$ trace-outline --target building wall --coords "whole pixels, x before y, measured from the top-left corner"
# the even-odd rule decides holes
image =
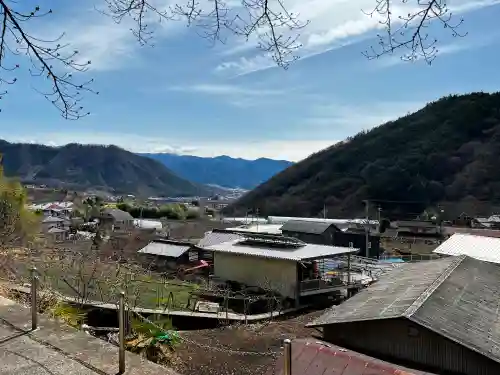
[[[240,282],[252,286],[257,286],[266,289],[270,288],[282,294],[283,296],[295,299],[297,287],[297,263],[293,261],[248,256],[244,255],[216,252],[214,254],[214,276],[218,278]]]
[[[330,325],[324,327],[324,339],[335,344],[371,355],[380,359],[408,365],[418,369],[431,371],[440,374],[453,375],[457,374],[470,375],[495,375],[500,374],[500,365],[492,360],[462,346],[408,320],[401,318],[399,319],[377,320]]]

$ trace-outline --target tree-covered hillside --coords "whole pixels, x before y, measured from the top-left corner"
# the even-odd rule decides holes
[[[243,213],[249,209],[259,209],[261,214],[313,216],[321,212],[325,204],[330,217],[345,217],[362,214],[364,199],[376,200],[388,210],[420,212],[444,202],[466,202],[468,207],[473,207],[479,200],[492,205],[500,201],[500,94],[474,93],[466,95],[445,97],[414,113],[364,132],[320,152],[292,166],[244,196],[229,209],[228,213]],[[388,201],[412,201],[411,208],[404,208]]]

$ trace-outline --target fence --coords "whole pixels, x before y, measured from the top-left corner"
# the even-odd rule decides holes
[[[412,262],[416,262],[434,260],[441,259],[442,257],[441,255],[435,254],[412,254],[410,255],[384,255],[380,257],[381,262],[382,261],[393,261]]]
[[[126,348],[125,341],[128,323],[129,311],[135,314],[140,318],[145,321],[156,326],[161,332],[163,329],[150,320],[146,318],[126,303],[126,294],[122,290],[118,295],[118,349],[118,360],[119,374],[123,374],[126,369]],[[31,270],[31,302],[32,330],[38,329],[38,303],[39,289],[38,291],[39,279],[38,271],[34,266]],[[284,375],[291,375],[291,341],[288,339],[284,339]],[[270,352],[266,353],[252,352],[246,352],[229,349],[216,348],[207,346],[207,350],[218,350],[229,351],[241,355],[275,355],[278,353]],[[195,342],[188,342],[192,344],[199,345]]]

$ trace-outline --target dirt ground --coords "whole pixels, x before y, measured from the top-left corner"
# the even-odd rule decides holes
[[[277,359],[281,360],[281,343],[283,339],[306,338],[320,333],[313,329],[306,328],[305,325],[321,315],[324,311],[317,311],[288,319],[247,325],[238,325],[209,330],[189,331],[180,332],[181,343],[176,349],[171,366],[182,375],[264,375],[273,368]]]

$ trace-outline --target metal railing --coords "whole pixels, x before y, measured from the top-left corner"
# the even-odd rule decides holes
[[[393,260],[400,260],[404,262],[416,262],[434,260],[441,259],[442,257],[441,255],[435,254],[411,254],[409,255],[384,255],[380,257],[381,262],[382,261]]]
[[[118,363],[119,370],[117,374],[123,374],[125,371],[125,339],[126,317],[125,296],[125,292],[119,292],[118,320],[119,322],[119,340]],[[31,323],[33,332],[38,328],[38,292],[39,276],[36,267],[31,267],[31,315],[32,321]]]

